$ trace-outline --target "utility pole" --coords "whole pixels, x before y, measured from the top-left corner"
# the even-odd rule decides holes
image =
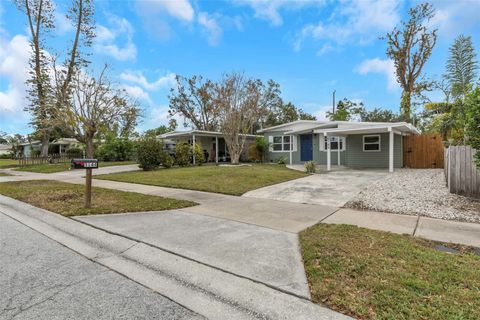
[[[332,96],[333,94],[333,100],[332,107],[333,115],[335,115],[335,98],[336,90],[334,90]]]

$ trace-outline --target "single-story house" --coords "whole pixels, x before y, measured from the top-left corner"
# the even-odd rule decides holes
[[[49,144],[50,153],[56,154],[60,154],[65,153],[67,149],[80,143],[74,138],[59,138]],[[19,144],[18,147],[18,155],[25,157],[30,157],[33,151],[41,151],[41,141],[37,140],[33,141]]]
[[[157,136],[157,138],[166,141],[167,149],[171,150],[174,149],[174,144],[184,143],[193,144],[198,144],[202,147],[206,162],[229,162],[230,158],[222,132],[198,130],[189,130],[187,131],[174,131],[163,134]],[[256,135],[246,135],[246,144],[244,150],[241,156],[243,160],[247,159],[247,155],[248,145],[254,142]],[[195,155],[192,160],[195,164]]]
[[[12,145],[6,144],[0,144],[0,156],[3,155],[9,155],[13,152]]]
[[[311,160],[320,165],[326,165],[328,171],[333,165],[355,168],[388,168],[391,173],[396,168],[403,167],[403,136],[420,133],[412,124],[404,122],[391,123],[367,122],[329,121],[300,120],[264,129],[260,131],[270,143],[268,157],[269,161],[275,161],[281,157],[285,157],[290,164],[301,164]]]

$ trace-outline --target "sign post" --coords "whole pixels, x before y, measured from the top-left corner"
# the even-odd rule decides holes
[[[98,167],[98,160],[96,159],[72,159],[71,162],[71,168],[74,169],[86,169],[86,183],[85,194],[84,207],[88,209],[89,208],[91,208],[91,204],[92,182],[92,169],[97,169]]]

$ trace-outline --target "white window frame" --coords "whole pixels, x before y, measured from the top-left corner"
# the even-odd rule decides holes
[[[291,140],[294,138],[289,136],[291,135],[277,135],[272,137],[272,143],[271,152],[290,152],[290,149],[293,149],[293,145]],[[275,150],[274,146],[276,145],[280,145],[281,143],[282,149],[280,150]],[[282,140],[282,142],[280,143],[275,143],[275,138],[278,138],[279,136]],[[287,150],[284,148],[285,144],[289,145],[289,149]],[[285,138],[287,138],[291,141],[288,142],[285,142]]]
[[[377,134],[375,135],[363,135],[362,139],[363,145],[363,152],[381,152],[381,136]],[[374,145],[378,144],[378,150],[365,150],[365,146],[366,144],[368,145]],[[372,143],[373,142],[368,142],[366,143],[365,140],[366,137],[378,137],[378,142]]]
[[[327,138],[331,139],[332,138],[339,138],[339,142],[341,141],[342,148],[341,146],[340,152],[342,152],[346,150],[346,137],[342,136],[328,136],[326,137],[322,135],[320,135],[320,151],[327,152],[327,150],[325,147],[325,143],[326,143],[325,139]],[[337,152],[339,150],[337,149],[329,149],[333,152]],[[330,142],[331,144],[331,141]]]

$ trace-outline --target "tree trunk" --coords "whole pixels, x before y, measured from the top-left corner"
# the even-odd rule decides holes
[[[94,157],[94,143],[93,139],[94,135],[92,134],[88,134],[87,133],[85,142],[86,144],[86,158],[90,158],[90,159]]]
[[[46,132],[45,132],[42,137],[41,146],[41,157],[48,157],[49,145],[50,133]]]
[[[404,121],[409,122],[411,122],[411,93],[407,91],[404,90],[402,93],[401,103],[400,110],[401,108],[401,113],[404,119]]]
[[[231,164],[239,164],[240,152],[237,151],[239,150],[236,150],[230,153],[231,160]]]

